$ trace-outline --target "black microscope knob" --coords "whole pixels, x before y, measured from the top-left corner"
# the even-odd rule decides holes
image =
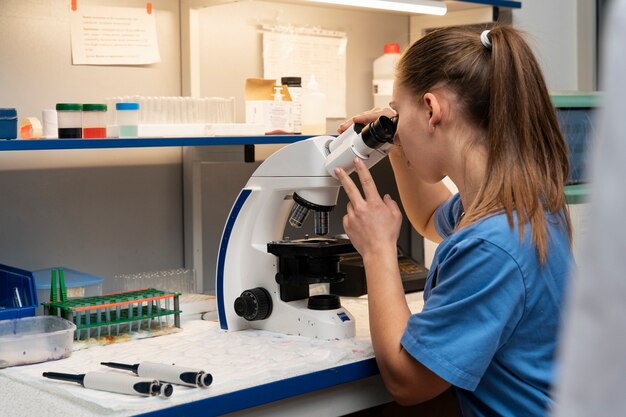
[[[267,318],[271,314],[272,306],[271,296],[268,291],[261,287],[255,288],[243,291],[241,295],[235,300],[234,305],[235,313],[239,316],[244,318],[249,321],[262,320]]]

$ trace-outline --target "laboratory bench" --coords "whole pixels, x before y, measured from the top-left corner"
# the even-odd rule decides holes
[[[334,416],[345,415],[393,401],[383,386],[375,361],[368,327],[367,296],[355,298],[342,298],[343,305],[355,316],[357,333],[354,338],[338,340],[321,340],[257,330],[230,332],[221,330],[217,322],[192,316],[183,319],[181,331],[161,336],[104,345],[97,345],[75,351],[66,359],[0,370],[0,399],[4,412],[12,416],[49,415],[112,416],[143,415],[213,416],[228,414],[235,416]],[[213,375],[213,383],[206,389],[175,386],[171,398],[133,396],[86,389],[77,384],[43,379],[42,372],[86,373],[90,371],[123,372],[109,370],[99,364],[102,360],[133,364],[143,361],[170,363],[205,370]],[[406,295],[412,312],[420,311],[423,306],[422,292]]]
[[[356,318],[357,335],[353,338],[331,341],[284,335],[256,330],[229,332],[221,330],[217,321],[183,316],[182,331],[162,336],[76,350],[67,359],[0,370],[0,400],[4,413],[14,416],[46,415],[115,416],[140,415],[176,415],[317,416],[332,416],[348,414],[391,402],[391,398],[383,384],[375,361],[369,333],[366,297],[356,298],[342,298],[342,303]],[[91,371],[108,371],[99,363],[105,361],[136,363],[146,361],[176,364],[205,370],[213,375],[213,384],[206,389],[175,386],[173,395],[167,399],[156,397],[145,398],[85,389],[77,384],[43,379],[42,372],[84,373]],[[286,144],[309,138],[302,135],[270,136],[90,139],[16,140],[0,141],[0,151],[20,151],[114,148],[175,147],[199,151],[183,165],[197,168],[206,158],[202,151],[222,146],[228,148],[270,144]],[[194,201],[200,197],[199,174],[197,169],[190,169],[191,191],[186,198],[190,198],[192,232],[196,243],[200,230],[198,217],[199,207]],[[420,311],[423,305],[422,293],[407,295],[412,311]],[[196,270],[201,270],[201,259],[195,258],[190,261]],[[204,251],[192,247],[191,253]]]

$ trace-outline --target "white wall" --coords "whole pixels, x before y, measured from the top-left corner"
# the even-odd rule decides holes
[[[15,107],[22,116],[40,116],[42,108],[53,108],[57,102],[98,102],[109,96],[128,95],[180,95],[180,45],[179,2],[170,0],[152,0],[157,23],[157,34],[162,62],[151,65],[135,66],[74,66],[71,62],[70,19],[70,0],[1,0],[0,5],[0,56],[2,67],[0,74],[0,107]],[[92,5],[145,8],[146,0],[79,0],[78,7]]]
[[[244,87],[246,77],[263,77],[262,37],[258,27],[263,23],[292,24],[346,32],[348,38],[346,71],[347,75],[347,115],[350,116],[373,107],[372,88],[372,60],[383,54],[384,44],[392,42],[399,43],[403,49],[408,43],[409,17],[401,14],[258,1],[248,1],[211,6],[200,10],[199,18],[200,78],[201,95],[234,96],[236,100],[238,121],[244,122]],[[328,119],[328,132],[335,132],[339,120]]]
[[[523,8],[513,11],[513,23],[515,27],[525,31],[529,34],[528,40],[541,63],[549,90],[560,91],[576,90],[578,85],[577,78],[577,58],[576,54],[577,36],[576,30],[577,26],[577,14],[574,0],[551,0],[548,8],[546,2],[538,0],[528,0],[523,3]]]

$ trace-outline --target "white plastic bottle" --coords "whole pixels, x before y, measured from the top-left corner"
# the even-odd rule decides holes
[[[292,104],[291,102],[283,101],[282,86],[278,82],[274,89],[274,95],[273,93],[274,100],[270,102],[269,119],[269,131],[265,133],[276,134],[293,133],[293,127],[291,123],[291,110]]]
[[[395,43],[387,43],[384,48],[384,54],[375,60],[373,64],[373,87],[374,107],[387,107],[391,99],[396,65],[400,57],[400,46]]]
[[[307,135],[322,135],[326,133],[326,116],[325,112],[326,104],[326,95],[319,90],[319,86],[313,74],[311,76],[306,89],[304,89],[301,100],[302,118],[302,134]]]

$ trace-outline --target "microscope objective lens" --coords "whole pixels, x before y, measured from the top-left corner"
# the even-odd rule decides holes
[[[316,211],[314,219],[315,221],[315,234],[319,236],[323,236],[328,234],[329,226],[329,212],[325,211]]]
[[[309,209],[295,202],[294,202],[289,219],[290,225],[297,228],[301,228],[309,212]]]

